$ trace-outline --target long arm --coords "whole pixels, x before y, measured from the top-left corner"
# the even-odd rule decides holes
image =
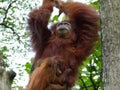
[[[88,5],[82,3],[76,2],[64,2],[66,3],[62,2],[61,8],[64,13],[69,17],[69,20],[75,23],[78,28],[77,24],[78,25],[89,24],[91,25],[91,23],[96,23],[96,22],[99,18],[99,16],[95,9],[92,7]]]
[[[47,27],[50,16],[53,9],[53,3],[43,3],[43,4],[40,8],[36,9],[31,12],[30,11],[28,22],[28,27],[30,31],[32,44],[33,48],[35,51],[36,52],[35,61],[39,59],[40,58],[43,51],[46,46],[50,36],[51,36],[51,32],[49,31]]]
[[[97,21],[99,20],[99,16],[95,9],[92,7],[82,3],[74,2],[65,2],[67,3],[62,2],[61,8],[64,13],[68,16],[69,20],[72,24],[73,26],[73,30],[75,31],[77,38],[75,42],[74,43],[76,47],[75,55],[80,59],[80,62],[86,58],[91,52],[91,49],[92,51],[94,44],[93,46],[94,42],[98,39],[98,28]]]

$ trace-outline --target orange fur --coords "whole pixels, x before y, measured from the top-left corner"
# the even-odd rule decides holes
[[[29,13],[28,26],[30,30],[31,34],[32,45],[34,50],[36,51],[36,53],[34,62],[33,67],[37,64],[37,62],[42,60],[44,61],[49,57],[59,56],[63,58],[64,59],[55,59],[60,63],[59,68],[62,72],[63,75],[64,73],[64,71],[69,68],[72,69],[72,73],[66,77],[68,78],[66,82],[67,87],[71,88],[74,85],[78,71],[79,66],[81,65],[82,61],[86,59],[86,57],[90,55],[92,50],[93,50],[94,44],[94,43],[98,38],[98,26],[96,22],[99,20],[99,16],[95,9],[92,7],[82,3],[76,2],[63,2],[59,0],[60,2],[60,7],[61,11],[65,13],[68,18],[67,22],[71,24],[72,28],[71,34],[70,34],[69,38],[65,39],[64,38],[60,38],[55,34],[56,30],[56,24],[52,25],[51,29],[48,29],[48,22],[53,9],[54,4],[52,3],[45,3],[48,1],[55,1],[53,0],[45,0],[43,4],[40,8],[36,9]],[[41,71],[40,69],[37,69],[33,72],[33,75],[31,75],[31,78],[33,78],[33,83],[37,84],[36,85],[36,87],[42,87],[48,83],[42,82],[45,78],[43,77],[52,77],[50,73],[48,72],[52,71],[47,68],[45,68],[41,70],[43,73],[40,73]],[[39,80],[36,82],[37,78]],[[34,76],[34,72],[36,72],[35,74]],[[53,75],[54,77],[55,79],[55,75]],[[42,66],[38,67],[40,68]],[[45,70],[44,73],[43,70],[44,70]],[[36,74],[37,76],[37,77],[35,76]]]
[[[30,80],[28,85],[26,89],[27,90],[67,90],[65,86],[62,86],[62,85],[64,82],[67,75],[69,74],[70,70],[68,69],[63,73],[65,74],[60,75],[61,73],[59,72],[59,68],[58,64],[59,64],[57,60],[57,57],[49,57],[47,58],[41,62],[39,63],[41,63],[39,67],[36,68],[30,76]],[[54,84],[56,85],[53,85]]]

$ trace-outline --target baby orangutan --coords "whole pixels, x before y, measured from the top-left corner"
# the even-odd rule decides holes
[[[57,57],[49,57],[47,58],[46,59],[41,61],[40,64],[40,66],[36,67],[36,68],[32,73],[30,76],[30,80],[26,90],[68,90],[66,86],[65,85],[66,78],[71,71],[71,69],[66,69],[63,73],[63,75],[59,68],[59,65],[58,60],[55,59],[60,59],[60,56],[59,58]]]

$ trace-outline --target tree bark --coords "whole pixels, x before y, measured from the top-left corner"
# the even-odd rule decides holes
[[[0,68],[0,90],[11,90],[11,85],[13,80],[16,75],[16,73],[15,72],[11,70],[12,71],[7,71],[3,68]]]
[[[102,39],[102,52],[103,68],[103,73],[102,77],[103,85],[103,90],[120,90],[120,0],[100,0],[100,5],[101,21]]]
[[[0,53],[0,90],[11,90],[11,85],[15,76],[16,76],[16,73],[14,71],[10,70],[11,71],[6,71],[4,65],[3,64],[2,55]]]

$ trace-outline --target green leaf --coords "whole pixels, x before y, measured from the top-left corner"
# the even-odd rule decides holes
[[[31,63],[27,62],[25,65],[25,71],[29,74],[31,69],[31,65],[32,67]]]
[[[3,52],[8,51],[7,47],[5,46],[1,48],[3,49],[2,50]]]
[[[56,15],[49,21],[53,23],[54,21],[58,21],[58,15]]]

